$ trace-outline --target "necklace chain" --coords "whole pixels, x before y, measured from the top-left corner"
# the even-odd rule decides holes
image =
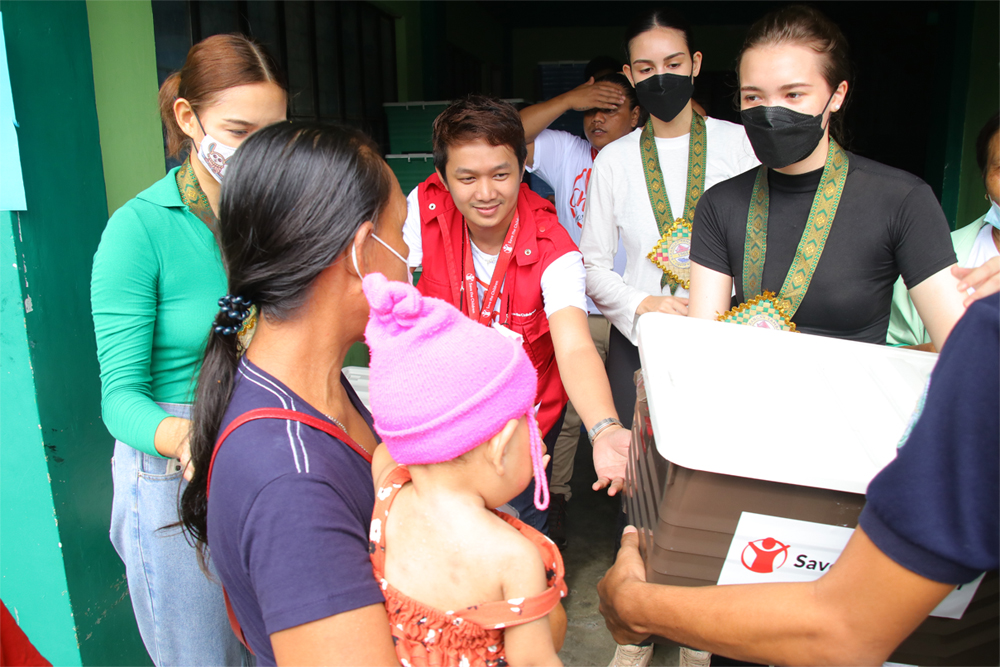
[[[325,416],[336,425],[345,433],[347,433],[347,430],[343,423],[334,417],[328,414],[324,413],[324,417]]]

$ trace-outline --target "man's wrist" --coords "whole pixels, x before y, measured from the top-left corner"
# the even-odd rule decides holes
[[[572,89],[552,99],[552,101],[561,112],[560,115],[574,109],[573,96],[575,89]]]
[[[592,428],[588,430],[588,437],[592,445],[600,435],[601,435],[610,429],[612,429],[616,426],[623,429],[625,429],[621,421],[615,417],[610,417],[601,420],[595,424]]]
[[[617,590],[615,610],[618,616],[626,625],[629,631],[638,635],[647,635],[651,634],[645,627],[642,617],[642,597],[647,594],[644,589],[646,582],[632,580],[624,583]]]

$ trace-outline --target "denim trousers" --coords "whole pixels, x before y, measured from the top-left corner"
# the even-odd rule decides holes
[[[200,569],[195,548],[186,539],[179,526],[166,527],[179,522],[178,503],[186,484],[173,459],[153,457],[116,440],[112,466],[114,489],[110,536],[115,549],[125,564],[129,591],[137,624],[146,649],[156,667],[191,666],[236,666],[253,664],[252,657],[237,640],[230,627],[221,586],[213,571],[211,579]],[[189,417],[190,406],[174,404],[159,404],[174,416]]]

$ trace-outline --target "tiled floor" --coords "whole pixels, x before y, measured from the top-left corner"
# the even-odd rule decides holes
[[[578,447],[572,484],[573,495],[568,505],[568,545],[563,554],[567,575],[567,583],[570,593],[564,604],[568,618],[567,636],[560,657],[565,665],[575,667],[608,665],[614,655],[615,645],[598,610],[597,583],[613,562],[614,529],[619,500],[591,490],[590,486],[596,478],[594,473],[589,442],[584,435]],[[657,646],[651,665],[677,665],[678,652],[676,646]]]

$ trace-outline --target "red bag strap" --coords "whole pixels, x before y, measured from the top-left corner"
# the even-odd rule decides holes
[[[233,633],[240,642],[251,654],[256,655],[249,645],[241,626],[236,616],[228,595],[224,587],[222,588],[227,615]]]
[[[259,408],[244,413],[232,421],[219,437],[216,443],[210,460],[206,492],[206,500],[209,492],[215,459],[223,443],[234,430],[247,423],[259,419],[277,419],[297,421],[322,431],[342,441],[371,464],[372,457],[364,448],[359,445],[344,431],[332,423],[301,412],[280,408]]]
[[[259,419],[277,419],[297,421],[322,431],[343,442],[368,462],[371,463],[372,457],[364,448],[359,445],[344,431],[332,423],[301,412],[279,408],[259,408],[244,413],[232,421],[219,437],[215,444],[208,469],[206,488],[206,501],[209,494],[214,463],[221,446],[231,433],[244,424]],[[243,646],[253,654],[240,624],[235,614],[228,595],[223,586],[223,591],[227,614],[232,630]]]

